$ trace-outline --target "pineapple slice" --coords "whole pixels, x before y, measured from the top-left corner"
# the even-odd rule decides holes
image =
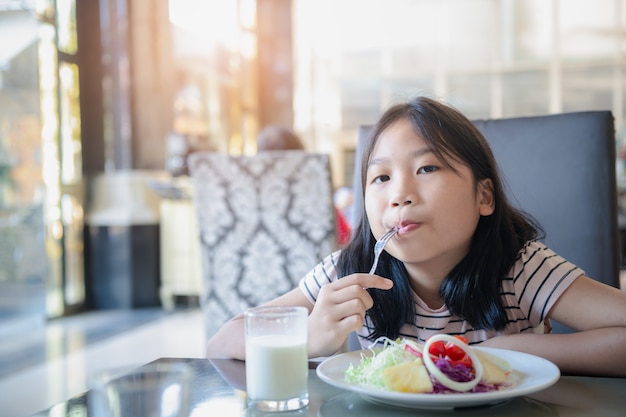
[[[480,360],[483,367],[483,374],[482,378],[483,382],[490,384],[500,384],[506,382],[507,376],[510,373],[510,369],[502,369],[505,368],[509,368],[508,363],[504,362],[498,358],[496,358],[492,355],[477,350],[476,353]]]
[[[429,375],[423,363],[422,359],[417,358],[413,361],[397,365],[387,368],[382,371],[382,375],[384,383],[390,390],[402,392],[422,393],[433,391],[433,385]]]

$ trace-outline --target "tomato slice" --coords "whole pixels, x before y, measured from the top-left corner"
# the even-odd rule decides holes
[[[429,354],[430,354],[436,357],[445,357],[446,355],[446,351],[445,342],[443,341],[435,341],[437,342],[432,343],[429,348]]]
[[[452,366],[460,365],[470,369],[473,368],[473,363],[469,355],[465,355],[464,357],[459,360],[451,360],[450,362]]]
[[[446,350],[446,355],[450,360],[451,364],[461,364],[471,369],[472,361],[465,351],[458,346],[451,342],[446,342],[445,348]],[[453,337],[461,342],[467,344],[467,339],[465,336],[457,335]]]
[[[466,355],[465,351],[454,343],[449,341],[445,343],[445,353],[448,358],[452,361],[459,361],[463,359]],[[454,338],[465,344],[469,343],[464,336],[459,335],[455,335]]]
[[[450,342],[445,343],[445,353],[451,361],[456,361],[461,360],[464,356],[465,358],[466,354],[464,350]]]

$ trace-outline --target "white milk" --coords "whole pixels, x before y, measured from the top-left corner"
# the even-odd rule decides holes
[[[246,340],[246,380],[248,396],[256,400],[285,400],[299,397],[307,392],[308,360],[307,356],[306,341],[301,337],[286,335],[273,335],[269,336],[256,336]]]

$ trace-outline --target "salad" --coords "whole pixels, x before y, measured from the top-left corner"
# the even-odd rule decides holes
[[[512,369],[508,362],[486,352],[471,348],[464,337],[441,334],[430,337],[423,345],[407,339],[391,340],[383,337],[384,348],[373,348],[371,356],[362,355],[361,362],[356,366],[351,365],[345,372],[345,379],[348,383],[391,391],[418,393],[446,393],[487,392],[511,387],[511,383],[507,381]]]

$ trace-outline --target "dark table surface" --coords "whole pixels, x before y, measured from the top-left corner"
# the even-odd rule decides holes
[[[452,410],[421,410],[396,407],[374,403],[357,394],[328,385],[317,377],[315,370],[316,362],[310,362],[309,389],[310,403],[308,407],[296,412],[274,413],[277,417],[306,416],[328,417],[411,416],[424,416],[489,417],[494,416],[523,417],[565,416],[626,417],[626,378],[613,378],[570,376],[561,376],[556,384],[542,391],[526,396],[515,398],[499,404]],[[245,409],[245,363],[240,361],[228,360],[162,358],[155,362],[185,362],[194,370],[191,417],[212,416],[226,417],[268,415]],[[87,405],[88,396],[84,393],[39,413],[32,417],[75,417],[88,416]]]

